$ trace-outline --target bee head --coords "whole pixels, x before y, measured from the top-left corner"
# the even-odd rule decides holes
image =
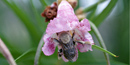
[[[67,32],[61,32],[61,34],[59,36],[59,41],[60,39],[63,43],[67,44],[71,39],[71,35]]]

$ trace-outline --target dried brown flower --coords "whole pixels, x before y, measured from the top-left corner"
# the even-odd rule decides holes
[[[78,2],[77,0],[57,0],[58,4],[59,5],[61,1],[65,1],[69,2],[69,4],[73,7],[71,8],[75,8],[77,6]]]
[[[77,0],[68,0],[68,1],[71,5],[74,9],[77,5]]]
[[[56,17],[57,13],[57,10],[58,6],[56,2],[54,2],[51,6],[47,6],[46,8],[41,15],[46,18],[45,20],[46,22],[51,20]]]

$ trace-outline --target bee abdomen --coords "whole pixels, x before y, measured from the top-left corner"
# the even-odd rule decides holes
[[[73,49],[67,49],[63,51],[64,55],[66,59],[71,60],[75,57],[75,48],[71,48]]]

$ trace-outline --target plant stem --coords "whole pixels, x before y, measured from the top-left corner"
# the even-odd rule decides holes
[[[16,64],[13,57],[12,56],[10,52],[4,43],[1,39],[0,37],[0,51],[5,57],[9,63],[11,65],[16,65]]]
[[[96,36],[99,42],[100,46],[106,50],[107,50],[107,49],[104,42],[102,37],[100,33],[95,25],[95,24],[90,21],[89,22],[92,28],[92,30]],[[107,53],[103,52],[106,60],[107,61],[107,65],[110,65],[109,57]]]
[[[38,65],[40,56],[41,54],[41,52],[44,40],[43,42],[43,35],[42,37],[37,48],[36,55],[35,56],[34,65]]]

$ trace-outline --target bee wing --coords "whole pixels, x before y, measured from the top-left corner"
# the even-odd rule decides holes
[[[76,45],[75,47],[76,51],[76,55],[75,56],[72,60],[74,62],[77,60],[78,56],[78,51]]]

